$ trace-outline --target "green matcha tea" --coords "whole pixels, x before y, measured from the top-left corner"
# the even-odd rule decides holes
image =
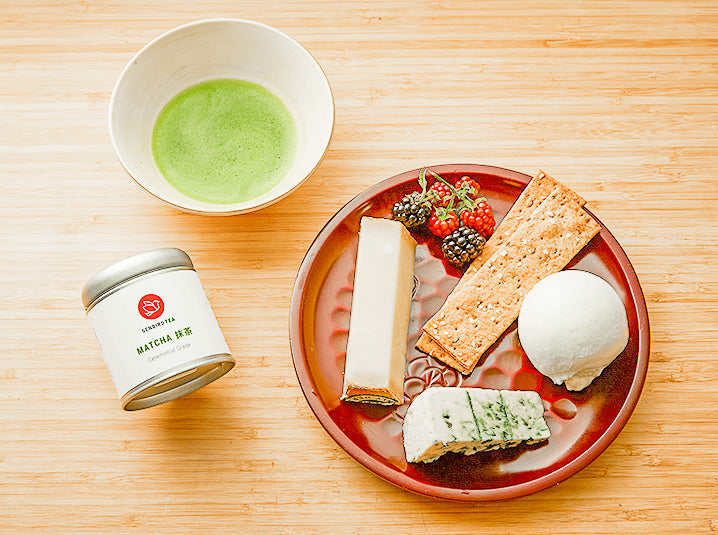
[[[209,203],[226,204],[247,201],[268,191],[280,182],[293,162],[297,145],[296,127],[291,113],[280,99],[262,86],[246,81],[230,79],[217,79],[194,85],[175,96],[161,111],[153,129],[152,148],[155,161],[160,171],[171,185],[189,197]]]

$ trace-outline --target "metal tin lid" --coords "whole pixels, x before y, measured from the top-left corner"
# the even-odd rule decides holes
[[[184,251],[176,248],[160,248],[135,255],[109,266],[92,277],[84,286],[82,290],[82,299],[85,309],[89,309],[97,300],[118,286],[133,278],[141,276],[151,272],[171,268],[177,268],[194,269],[191,259]]]

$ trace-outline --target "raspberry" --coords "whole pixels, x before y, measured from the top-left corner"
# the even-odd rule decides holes
[[[444,238],[442,245],[442,252],[449,263],[459,268],[464,267],[480,254],[486,241],[476,230],[465,226],[462,226]]]
[[[454,187],[458,190],[463,189],[468,197],[474,200],[478,199],[480,192],[480,184],[468,176],[463,176],[456,182]]]
[[[440,209],[438,212],[436,209],[432,211],[428,221],[428,227],[432,234],[443,238],[459,228],[460,222],[456,214],[453,210]]]
[[[452,192],[450,186],[437,180],[428,189],[429,196],[434,206],[445,207],[449,204],[452,196]]]
[[[494,233],[495,221],[491,207],[483,198],[473,207],[464,208],[460,212],[460,217],[462,224],[476,230],[486,239]]]

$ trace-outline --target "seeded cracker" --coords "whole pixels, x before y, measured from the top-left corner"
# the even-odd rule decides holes
[[[450,353],[455,364],[460,364],[459,371],[466,374],[471,372],[481,356],[513,322],[518,315],[523,296],[540,280],[552,273],[560,271],[599,231],[600,227],[581,207],[574,196],[555,189],[531,214],[472,277],[451,293],[442,309],[424,325],[423,330],[446,351]]]
[[[529,182],[485,245],[482,252],[472,263],[459,281],[454,291],[458,289],[476,273],[484,263],[523,222],[530,216],[531,211],[543,201],[553,190],[558,189],[568,197],[574,199],[579,206],[583,206],[586,202],[571,190],[543,171],[539,171],[538,175]],[[426,333],[422,333],[416,344],[418,349],[457,369],[461,370],[462,366]]]
[[[483,264],[502,244],[530,215],[533,209],[549,196],[556,189],[568,199],[573,199],[581,208],[586,201],[573,191],[542,171],[539,171],[538,175],[531,180],[485,245],[481,255],[473,261],[466,271],[459,284],[478,271]]]

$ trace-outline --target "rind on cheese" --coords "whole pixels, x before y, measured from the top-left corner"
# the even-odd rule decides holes
[[[431,387],[415,397],[404,418],[403,437],[407,462],[432,462],[447,452],[457,452],[469,455],[482,451],[512,447],[522,443],[530,444],[549,439],[550,432],[543,415],[544,411],[543,404],[538,394],[532,391],[516,391],[451,387]]]
[[[401,222],[365,216],[361,219],[346,359],[342,399],[348,401],[377,403],[386,405],[403,403],[406,350],[413,284],[413,271],[416,242]]]

